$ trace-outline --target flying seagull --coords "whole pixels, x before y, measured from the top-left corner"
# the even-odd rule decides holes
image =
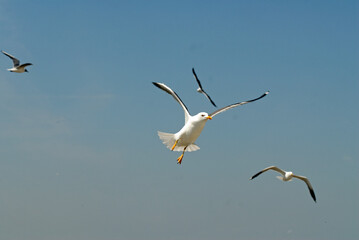
[[[295,175],[292,172],[288,171],[288,172],[278,168],[275,166],[271,166],[262,170],[256,174],[251,177],[250,180],[251,180],[263,173],[269,170],[273,170],[278,172],[283,175],[281,176],[277,176],[277,178],[283,181],[291,181],[293,177],[296,178],[297,178],[303,181],[307,184],[309,191],[314,201],[316,202],[316,197],[312,186],[307,178],[303,176]]]
[[[266,96],[269,92],[264,93],[264,94],[257,98],[247,101],[236,103],[230,105],[217,110],[210,114],[203,112],[198,113],[197,115],[191,116],[186,106],[175,92],[169,87],[162,83],[153,82],[154,85],[169,94],[180,104],[184,111],[185,117],[185,124],[180,131],[174,134],[170,133],[166,133],[158,131],[159,138],[162,140],[163,144],[167,146],[172,151],[182,151],[182,155],[177,159],[178,164],[181,164],[183,157],[185,151],[192,152],[200,149],[195,143],[196,139],[198,138],[202,131],[208,119],[212,119],[216,115],[229,109],[251,102],[258,100]]]
[[[2,51],[2,53],[12,59],[13,63],[13,68],[7,69],[7,70],[11,72],[15,72],[19,73],[28,72],[27,69],[24,68],[33,64],[29,63],[27,63],[20,65],[20,61],[16,58],[13,56],[9,54],[4,51]]]
[[[192,71],[195,78],[199,86],[199,89],[198,87],[197,92],[202,93],[204,94],[215,107],[217,107],[216,105],[207,93],[204,91],[200,81],[199,80],[195,72],[194,68],[192,68]]]

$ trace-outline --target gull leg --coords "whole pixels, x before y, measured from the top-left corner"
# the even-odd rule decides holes
[[[187,146],[186,146],[183,151],[183,152],[179,158],[177,160],[178,163],[176,164],[181,164],[184,154],[185,150],[186,150]]]
[[[177,139],[171,149],[172,152],[176,146],[178,142],[178,141]]]

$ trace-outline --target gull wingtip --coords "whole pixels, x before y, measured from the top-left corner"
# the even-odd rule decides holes
[[[152,82],[152,84],[158,88],[162,88],[162,87],[161,83],[156,82]]]

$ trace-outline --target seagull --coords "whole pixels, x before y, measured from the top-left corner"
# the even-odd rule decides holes
[[[203,112],[198,113],[197,115],[191,116],[186,106],[175,92],[169,87],[162,83],[152,82],[155,86],[168,93],[180,104],[184,111],[185,117],[185,124],[180,131],[174,134],[170,133],[166,133],[158,131],[159,138],[162,140],[163,144],[167,146],[172,151],[182,151],[182,155],[177,159],[177,163],[181,164],[183,157],[185,151],[192,152],[200,149],[195,143],[196,139],[198,138],[202,131],[208,119],[212,119],[216,115],[232,108],[252,102],[260,99],[266,96],[269,92],[269,91],[257,98],[247,101],[232,104],[217,110],[210,114]]]
[[[19,73],[28,72],[27,69],[24,68],[33,64],[31,63],[27,63],[20,65],[20,61],[16,58],[13,56],[9,54],[4,51],[1,51],[2,53],[12,59],[14,67],[9,69],[6,69],[11,72],[15,72]]]
[[[210,97],[203,89],[201,83],[198,78],[195,72],[194,68],[192,68],[192,71],[195,78],[199,86],[199,89],[198,87],[197,92],[202,93],[204,94],[215,107],[217,107],[216,105]]]
[[[273,170],[278,172],[284,176],[277,176],[277,178],[283,181],[292,181],[292,177],[297,178],[303,181],[307,184],[309,191],[314,201],[316,202],[316,197],[313,188],[311,184],[307,178],[303,176],[295,175],[292,172],[288,171],[288,172],[278,168],[275,166],[271,166],[262,170],[256,174],[251,177],[250,180],[251,180],[263,173],[269,170]]]

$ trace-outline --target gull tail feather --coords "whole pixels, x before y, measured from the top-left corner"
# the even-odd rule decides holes
[[[176,140],[175,141],[175,136],[174,136],[175,134],[170,133],[166,133],[158,131],[158,135],[161,140],[162,141],[164,145],[166,145],[167,148],[171,149],[174,144]]]
[[[188,145],[185,151],[185,152],[189,152],[196,151],[200,149],[196,144],[192,144]],[[183,151],[185,147],[186,146],[179,146],[177,145],[174,149],[173,151]],[[169,147],[167,144],[167,146],[170,150],[173,145]]]
[[[277,176],[276,175],[277,179],[284,181],[282,176]]]
[[[189,144],[191,145],[187,146],[186,151],[189,152],[196,151],[200,149],[200,147],[199,147],[195,144]]]
[[[161,140],[166,147],[170,150],[175,143],[175,134],[170,133],[166,133],[158,131],[158,135]],[[191,144],[187,146],[186,151],[187,152],[196,151],[200,149],[196,144]],[[179,144],[177,144],[173,151],[183,151],[186,146],[179,146]]]

